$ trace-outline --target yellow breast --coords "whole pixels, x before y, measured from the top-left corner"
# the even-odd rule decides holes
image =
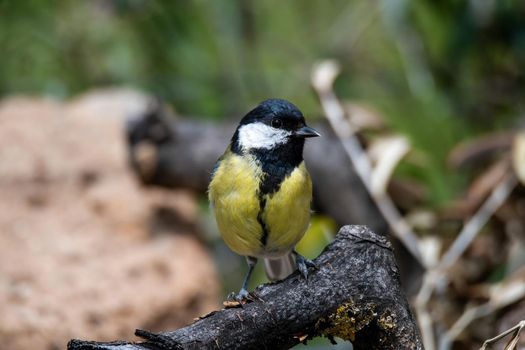
[[[312,197],[312,186],[310,178],[303,162],[286,177],[281,184],[279,191],[265,195],[265,206],[259,218],[263,220],[268,235],[264,246],[262,243],[263,229],[258,218],[260,208],[259,187],[263,173],[252,156],[242,156],[227,152],[217,168],[209,187],[209,198],[213,208],[219,230],[225,242],[232,250],[241,255],[258,257],[265,256],[278,256],[286,253],[292,249],[303,236],[308,226],[310,217],[310,205]]]
[[[257,194],[261,173],[253,158],[248,156],[242,157],[230,152],[220,163],[209,186],[209,198],[213,208],[219,230],[225,242],[232,250],[241,255],[250,256],[255,256],[259,254],[261,248],[260,239],[262,232],[261,226],[257,220],[257,216],[259,212],[259,200]]]
[[[267,196],[266,204],[263,217],[269,232],[267,243],[265,249],[265,256],[279,256],[291,250],[299,241],[303,236],[308,227],[310,219],[310,211],[312,196],[312,183],[303,161],[289,176],[285,178],[280,187],[279,191]]]

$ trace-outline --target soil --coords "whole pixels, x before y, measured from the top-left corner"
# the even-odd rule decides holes
[[[0,102],[0,348],[12,350],[25,349],[63,349],[70,338],[101,340],[132,339],[135,327],[158,331],[179,327],[217,307],[219,288],[213,261],[196,236],[197,208],[195,199],[189,192],[142,188],[127,165],[127,151],[123,132],[126,118],[144,110],[148,103],[148,97],[133,90],[112,90],[92,91],[71,101],[61,102],[36,97],[11,97]]]

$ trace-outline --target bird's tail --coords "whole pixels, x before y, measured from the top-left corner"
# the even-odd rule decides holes
[[[275,258],[264,258],[265,273],[270,281],[276,281],[284,279],[297,269],[296,265],[295,258],[292,252],[290,252],[286,255],[281,257]]]

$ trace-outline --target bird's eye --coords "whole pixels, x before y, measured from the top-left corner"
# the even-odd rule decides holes
[[[276,118],[273,118],[271,122],[271,126],[275,128],[281,128],[282,126],[282,121],[280,119]]]

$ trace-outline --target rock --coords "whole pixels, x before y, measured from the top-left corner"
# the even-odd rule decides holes
[[[10,98],[0,102],[0,255],[0,344],[2,349],[63,349],[70,338],[107,340],[118,339],[132,339],[135,327],[158,331],[178,327],[217,307],[219,288],[212,260],[196,236],[197,205],[191,194],[182,191],[148,190],[140,186],[128,169],[126,149],[123,137],[124,118],[145,108],[148,102],[147,97],[136,92],[124,90],[103,90],[87,94],[65,104],[41,98]]]

